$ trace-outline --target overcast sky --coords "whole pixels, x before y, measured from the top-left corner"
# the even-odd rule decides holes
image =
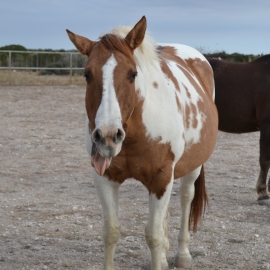
[[[65,28],[96,41],[100,35],[106,33],[111,29],[120,25],[134,25],[144,14],[147,19],[148,32],[157,42],[185,44],[197,48],[203,48],[203,52],[212,52],[224,50],[228,53],[237,52],[247,54],[270,54],[270,0],[142,0],[40,0],[0,0],[0,47],[12,44],[20,44],[29,49],[47,48],[56,49],[73,49],[74,47],[68,39]]]

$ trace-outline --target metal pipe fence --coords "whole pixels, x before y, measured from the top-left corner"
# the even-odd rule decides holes
[[[70,79],[70,84],[72,84],[72,77],[74,73],[83,70],[85,65],[86,57],[81,55],[77,52],[64,52],[42,51],[18,51],[2,50],[0,53],[0,70],[8,70],[8,84],[11,85],[11,72],[14,70],[23,70],[40,71],[41,76],[42,75],[54,74],[59,75],[69,75]]]

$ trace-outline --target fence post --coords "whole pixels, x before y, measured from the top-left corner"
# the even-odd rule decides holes
[[[10,80],[11,76],[11,51],[9,51],[9,86],[11,84]]]
[[[70,86],[72,83],[72,53],[70,53]]]

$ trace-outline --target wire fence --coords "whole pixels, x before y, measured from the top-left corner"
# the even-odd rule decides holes
[[[9,77],[4,80],[8,85],[12,85],[12,72],[23,71],[33,72],[37,75],[41,76],[50,75],[64,75],[69,76],[69,83],[72,84],[72,80],[73,76],[78,74],[82,75],[82,71],[84,68],[86,57],[81,55],[77,52],[64,52],[42,51],[14,51],[2,50],[0,53],[0,71],[5,71],[2,76]],[[1,85],[1,78],[0,83]]]

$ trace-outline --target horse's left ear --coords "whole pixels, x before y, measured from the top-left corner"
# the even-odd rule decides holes
[[[141,19],[126,36],[125,40],[132,50],[135,50],[142,42],[144,38],[146,29],[146,25],[147,25],[145,16],[144,15]]]
[[[89,56],[91,52],[93,47],[96,43],[96,42],[90,40],[82,36],[80,36],[72,32],[67,29],[66,30],[68,35],[70,39],[75,46],[82,55],[85,55]]]

